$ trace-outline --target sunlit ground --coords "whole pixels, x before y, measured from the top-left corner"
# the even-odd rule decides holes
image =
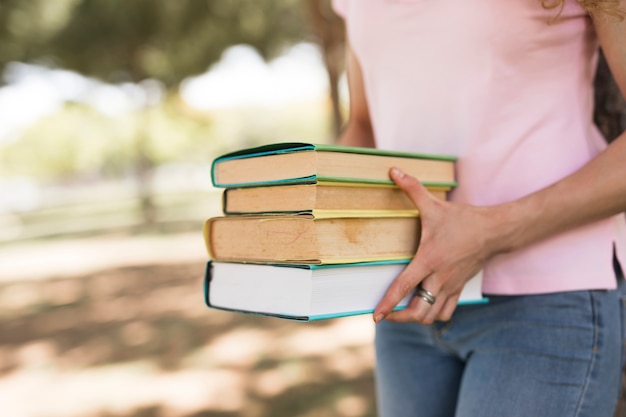
[[[365,316],[332,320],[318,323],[299,323],[210,310],[203,305],[202,282],[206,256],[200,234],[193,231],[167,235],[89,237],[0,247],[0,415],[8,417],[62,417],[85,416],[109,417],[296,416],[374,416],[372,327],[370,318]]]

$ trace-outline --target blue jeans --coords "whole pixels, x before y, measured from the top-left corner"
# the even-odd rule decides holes
[[[624,286],[622,278],[618,291],[583,291],[531,296],[492,296],[488,304],[459,306],[450,322],[424,326],[413,323],[405,324],[382,322],[376,327],[376,382],[380,417],[613,417],[619,394],[624,335]]]

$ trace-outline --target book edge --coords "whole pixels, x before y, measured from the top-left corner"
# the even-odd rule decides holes
[[[276,180],[252,182],[234,183],[223,183],[215,181],[215,175],[214,170],[212,167],[211,179],[214,186],[218,188],[246,188],[264,186],[269,186],[307,184],[317,181],[327,183],[359,184],[384,185],[392,186],[396,184],[391,180],[379,180],[358,178],[342,177],[331,177],[315,175],[305,177],[291,178]],[[458,181],[422,181],[421,183],[426,187],[447,189],[451,189],[458,186]]]
[[[358,147],[327,144],[313,144],[315,150],[329,152],[338,152],[377,155],[387,156],[404,157],[414,159],[423,159],[434,160],[449,161],[454,162],[459,158],[449,155],[435,154],[403,151],[383,149],[376,148]]]

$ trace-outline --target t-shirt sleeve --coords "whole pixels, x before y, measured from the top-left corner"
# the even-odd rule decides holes
[[[336,13],[340,16],[345,19],[348,6],[348,0],[332,0],[332,7],[335,12]]]

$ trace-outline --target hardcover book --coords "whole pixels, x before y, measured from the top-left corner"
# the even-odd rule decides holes
[[[308,321],[371,313],[383,296],[391,283],[405,267],[408,261],[331,265],[285,265],[209,262],[206,269],[205,286],[205,302],[209,307],[230,311],[276,317],[295,320]],[[487,302],[481,293],[482,275],[479,274],[468,282],[461,295],[459,303],[463,304]],[[409,301],[409,296],[398,305],[398,309],[405,308]]]
[[[400,212],[417,214],[417,210],[414,204],[404,192],[396,186],[383,184],[346,183],[332,182],[317,182],[313,183],[236,188],[227,188],[223,194],[223,210],[226,215],[253,214],[278,214],[311,213],[318,217],[343,217],[376,216],[389,215]],[[430,188],[429,192],[439,199],[445,200],[449,188]]]
[[[217,187],[237,187],[321,181],[343,182],[392,183],[389,177],[390,167],[397,167],[420,180],[425,186],[450,187],[456,186],[454,168],[454,157],[381,150],[372,148],[352,147],[303,143],[277,143],[275,144],[247,149],[227,154],[215,159],[212,166],[212,182]]]
[[[414,214],[385,217],[369,217],[317,218],[309,213],[300,215],[228,216],[211,218],[206,221],[204,229],[204,238],[210,258],[218,261],[327,264],[348,263],[385,260],[410,259],[416,252],[420,238],[420,220]]]

